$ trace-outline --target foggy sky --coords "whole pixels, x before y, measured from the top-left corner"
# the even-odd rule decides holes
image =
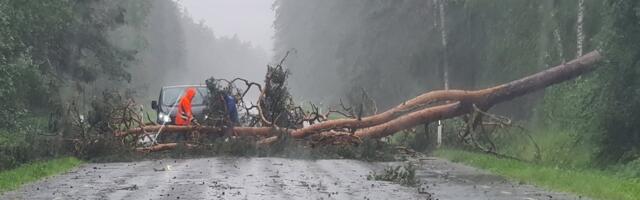
[[[214,30],[214,34],[218,37],[223,36],[233,37],[235,33],[241,40],[249,42],[264,49],[271,58],[273,47],[273,40],[274,30],[272,25],[275,18],[274,12],[272,9],[273,0],[176,0],[183,5],[183,6],[196,22],[202,21]]]

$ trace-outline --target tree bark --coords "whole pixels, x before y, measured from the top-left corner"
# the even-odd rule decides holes
[[[222,135],[224,129],[219,127],[197,126],[187,126],[165,125],[164,127],[160,125],[156,125],[152,126],[146,126],[143,128],[134,128],[129,130],[125,132],[116,132],[114,136],[119,137],[124,136],[132,134],[134,135],[146,133],[180,133],[196,131],[200,132],[202,134],[217,134]],[[281,133],[289,133],[292,131],[290,130],[280,128],[264,127],[234,127],[233,130],[234,135],[241,136],[262,136],[267,137],[277,135]]]
[[[147,147],[136,148],[136,151],[141,152],[151,152],[167,150],[176,148],[178,145],[178,143],[168,143],[164,144],[157,144],[153,146]],[[184,145],[188,148],[192,148],[196,146],[191,144],[190,144],[186,144]]]
[[[576,25],[577,43],[577,53],[576,57],[582,56],[583,52],[584,40],[584,34],[583,30],[584,18],[584,10],[585,12],[584,0],[578,0],[578,9]]]
[[[448,38],[446,26],[446,14],[445,7],[446,1],[444,0],[438,0],[439,16],[440,21],[441,41],[443,52],[442,57],[443,55],[443,67],[442,65],[443,71],[443,81],[444,89],[447,90],[449,89],[449,73],[448,52]]]
[[[185,132],[198,131],[202,133],[220,133],[223,129],[216,127],[194,126],[188,126],[166,125],[165,126],[159,125],[154,125],[150,126],[146,126],[137,128],[133,128],[128,130],[124,132],[116,132],[114,136],[119,137],[124,136],[132,134],[155,133],[178,133]]]

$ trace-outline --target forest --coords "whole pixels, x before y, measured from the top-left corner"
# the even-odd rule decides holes
[[[273,49],[265,49],[237,35],[219,35],[215,28],[196,18],[177,0],[74,0],[38,1],[0,0],[0,173],[36,163],[71,157],[79,163],[110,162],[211,157],[274,157],[290,159],[350,159],[370,162],[399,161],[397,152],[447,159],[496,172],[524,183],[521,171],[495,171],[493,159],[499,159],[508,167],[528,170],[533,166],[561,171],[562,175],[592,171],[598,177],[614,177],[616,188],[640,196],[635,186],[640,178],[640,43],[640,0],[397,0],[273,0]],[[203,85],[210,94],[204,102],[205,119],[191,126],[157,124],[156,109],[150,106],[162,87],[171,85]],[[581,188],[575,184],[551,183],[543,181],[533,183],[552,189],[600,199],[633,199],[637,196]],[[156,146],[142,145],[139,136],[157,135],[166,133],[194,132],[199,135],[187,143],[173,143]],[[227,94],[238,99],[234,107],[241,111],[239,121],[231,123],[226,117],[230,108],[216,103],[219,99],[226,103]],[[375,180],[389,178],[372,172],[368,177]],[[153,172],[171,172],[169,164]],[[394,168],[416,173],[412,164],[410,168]],[[3,178],[0,174],[0,199],[3,191]]]

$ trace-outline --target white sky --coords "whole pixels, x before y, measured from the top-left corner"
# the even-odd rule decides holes
[[[273,40],[274,30],[272,25],[276,15],[272,9],[273,0],[176,0],[182,4],[187,11],[197,23],[201,20],[207,25],[213,29],[214,33],[217,37],[224,36],[232,37],[235,33],[242,41],[248,41],[255,45],[264,48],[270,58],[273,54]]]

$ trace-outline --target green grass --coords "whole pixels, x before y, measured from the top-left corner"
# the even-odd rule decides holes
[[[527,163],[508,159],[502,159],[489,155],[458,150],[439,150],[435,152],[436,156],[448,159],[454,162],[460,162],[472,166],[484,169],[520,182],[528,183],[544,187],[552,190],[573,193],[579,195],[597,199],[605,199],[628,200],[640,199],[640,179],[636,178],[623,178],[607,171],[583,169],[565,169],[557,167]]]
[[[42,178],[65,172],[77,166],[83,162],[73,157],[66,157],[62,158],[45,161],[40,161],[28,164],[26,164],[14,169],[0,172],[0,193],[16,189],[20,187],[21,185],[38,180]]]
[[[591,133],[580,133],[574,130],[541,129],[540,128],[531,130],[530,134],[533,138],[540,148],[540,159],[536,162],[550,166],[557,166],[567,168],[591,168],[594,158],[598,151],[599,145],[596,138],[591,137]],[[526,160],[535,160],[536,149],[531,140],[516,129],[508,129],[503,132],[494,135],[494,141],[499,148],[500,153],[512,156]]]

